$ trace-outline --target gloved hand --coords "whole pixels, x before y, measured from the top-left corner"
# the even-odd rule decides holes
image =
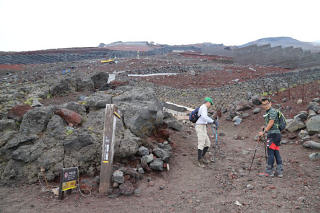
[[[214,121],[214,123],[215,125],[218,130],[219,124],[219,123],[217,119]]]

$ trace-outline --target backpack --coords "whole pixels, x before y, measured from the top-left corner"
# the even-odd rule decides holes
[[[199,117],[198,114],[200,107],[199,107],[197,108],[190,113],[189,115],[189,119],[192,123],[196,123],[199,118],[201,115]]]
[[[287,124],[286,119],[283,114],[282,114],[280,110],[276,109],[275,109],[277,112],[278,120],[277,118],[277,123],[274,124],[278,127],[278,128],[280,131],[281,132],[285,129]],[[269,117],[269,114],[268,115]]]
[[[278,127],[280,131],[280,132],[284,130],[286,128],[287,122],[286,124],[286,119],[283,114],[282,114],[280,110],[276,110],[278,111],[278,116],[279,122]]]

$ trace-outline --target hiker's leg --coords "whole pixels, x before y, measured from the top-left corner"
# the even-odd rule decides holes
[[[272,175],[274,173],[272,173],[274,161],[274,150],[273,150],[269,148],[267,148],[268,155],[268,159],[267,163],[266,172],[268,175]]]
[[[277,167],[276,172],[278,177],[283,177],[283,168],[282,161],[279,150],[275,150],[275,154],[277,165]]]
[[[206,147],[204,147],[202,154],[203,158],[204,157],[209,148],[207,145]]]
[[[198,139],[198,160],[201,160],[203,151],[205,146],[205,140],[206,135],[204,133],[203,127],[207,127],[204,125],[196,125],[196,127],[195,127]]]

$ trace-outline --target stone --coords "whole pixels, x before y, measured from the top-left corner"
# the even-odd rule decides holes
[[[307,136],[309,136],[307,131],[305,130],[301,130],[298,135],[300,139],[302,139],[306,137]]]
[[[297,102],[297,104],[302,104],[303,100],[302,102],[302,99],[298,99]]]
[[[178,131],[182,131],[183,127],[183,126],[180,122],[173,118],[169,119],[165,119],[164,122],[168,127],[168,128]]]
[[[308,110],[308,118],[306,119],[310,119],[312,117],[317,115],[317,113],[316,112],[312,110]]]
[[[313,161],[315,160],[319,160],[320,158],[320,152],[316,153],[313,153],[309,155],[309,159]]]
[[[72,91],[75,91],[75,87],[76,87],[75,81],[69,78],[68,79],[64,79],[62,80],[57,84],[53,85],[50,89],[50,94],[53,96],[62,96],[67,94]]]
[[[154,92],[152,88],[140,88],[130,87],[130,90],[122,93],[122,94],[112,98],[113,104],[117,105],[120,110],[123,114],[124,125],[130,129],[132,133],[139,137],[146,137],[151,136],[153,132],[157,129],[157,127],[163,124],[163,117],[162,106],[159,101],[156,97]]]
[[[319,115],[311,117],[308,121],[307,119],[306,125],[308,133],[311,135],[315,134],[320,133],[320,115]]]
[[[143,146],[139,147],[139,148],[138,152],[140,156],[150,155],[149,154],[149,149]]]
[[[141,190],[139,189],[135,189],[134,191],[134,195],[139,196],[137,197],[141,196]]]
[[[300,113],[295,116],[294,115],[294,120],[298,120],[298,119],[302,121],[306,121],[308,117],[308,113],[305,111],[301,111]]]
[[[250,184],[249,183],[246,187],[248,188],[246,189],[253,190],[254,188],[254,186]]]
[[[141,163],[143,164],[147,164],[152,162],[153,160],[153,154],[148,154],[150,155],[146,155],[141,158]]]
[[[242,121],[242,119],[238,116],[234,117],[232,120],[234,123],[234,125],[239,125]]]
[[[241,116],[242,119],[248,118],[250,115],[249,113],[243,113]]]
[[[52,109],[43,107],[39,108],[34,108],[34,109],[27,112],[23,117],[22,124],[21,122],[20,128],[20,132],[22,132],[26,134],[37,134],[44,131],[45,130],[50,119],[53,113],[52,114]]]
[[[96,74],[91,77],[91,79],[93,83],[95,89],[99,89],[107,85],[108,80],[109,76],[109,74],[104,72],[100,72]]]
[[[255,105],[261,105],[261,102],[259,96],[254,96],[251,98],[251,102]]]
[[[283,139],[285,140],[281,140],[281,144],[287,144],[288,142],[288,140]]]
[[[291,121],[287,122],[287,124],[286,128],[289,132],[293,132],[297,131],[306,127],[306,125],[299,119],[294,119]]]
[[[310,102],[307,108],[307,110],[312,110],[316,112],[318,112],[320,109],[320,104],[316,102]]]
[[[141,138],[138,137],[131,133],[132,132],[128,129],[127,128],[124,132],[123,136],[118,143],[116,143],[115,151],[115,155],[121,158],[126,158],[132,156],[133,156],[137,153],[142,142]]]
[[[280,101],[284,102],[287,102],[287,98],[284,98]]]
[[[34,108],[30,107],[32,106],[25,104],[27,105],[18,105],[12,108],[8,111],[7,117],[8,119],[12,119],[18,122],[21,122],[23,117],[25,113]]]
[[[58,115],[65,120],[68,124],[69,125],[73,126],[77,126],[82,122],[82,118],[80,114],[74,111],[65,108],[61,108],[54,111],[54,113]]]
[[[303,147],[307,148],[316,149],[320,149],[320,143],[316,142],[309,140],[311,141],[307,141],[303,143]]]
[[[60,138],[58,139],[63,139],[66,132],[65,125],[66,127],[66,122],[59,116],[58,115],[54,115],[49,121],[47,127],[47,134],[53,137]]]
[[[32,105],[30,106],[35,107],[40,107],[44,105],[40,103],[38,99],[39,98],[34,98],[32,101]]]
[[[17,130],[17,126],[15,121],[10,119],[5,119],[7,120],[0,120],[0,130],[1,134],[5,132],[6,131],[11,130],[15,130],[13,131]]]
[[[88,80],[82,80],[81,78],[77,78],[75,81],[76,85],[76,90],[77,92],[88,91],[93,91],[94,89],[94,85],[92,81],[90,80],[92,79]]]
[[[124,183],[119,186],[120,192],[122,195],[129,196],[133,194],[135,189],[134,188],[134,187],[131,182],[128,181]]]
[[[315,98],[311,101],[314,102],[320,103],[320,98]]]
[[[100,92],[97,92],[88,97],[86,97],[84,101],[86,102],[86,107],[87,105],[90,109],[91,110],[105,109],[106,105],[107,104],[111,104],[112,102],[112,95],[108,94],[103,93],[105,92],[98,91]]]
[[[62,108],[66,108],[67,109],[75,112],[81,115],[86,115],[86,110],[85,106],[76,102],[69,102],[67,103],[62,105]]]
[[[113,182],[120,183],[120,184],[124,183],[124,175],[122,171],[118,170],[117,170],[113,172],[113,174],[112,178]]]
[[[261,108],[255,108],[253,111],[254,114],[257,114],[261,112]]]
[[[156,157],[160,158],[162,161],[167,162],[168,162],[170,157],[170,153],[163,149],[159,148],[155,148],[153,151],[153,153],[154,153]]]
[[[65,152],[69,152],[78,151],[84,147],[88,146],[94,143],[94,139],[92,135],[85,133],[87,132],[80,132],[82,133],[72,135],[68,138],[63,141],[64,148]]]
[[[163,171],[163,161],[159,158],[157,158],[153,160],[150,164],[150,168],[157,171]]]
[[[242,101],[238,103],[236,109],[236,111],[245,111],[251,109],[251,107],[249,103],[250,102],[244,101]]]

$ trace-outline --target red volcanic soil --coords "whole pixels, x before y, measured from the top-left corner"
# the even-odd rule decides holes
[[[254,79],[266,76],[267,74],[284,73],[291,71],[287,69],[275,67],[251,66],[244,66],[228,65],[224,66],[223,70],[214,70],[200,73],[195,75],[191,75],[186,73],[173,76],[165,76],[139,77],[142,79],[154,83],[158,85],[163,85],[172,87],[177,88],[207,88],[218,87],[239,82],[247,81],[251,79]]]
[[[25,65],[10,64],[0,64],[0,71],[4,71],[2,70],[9,71],[19,71],[23,70],[24,66]]]

